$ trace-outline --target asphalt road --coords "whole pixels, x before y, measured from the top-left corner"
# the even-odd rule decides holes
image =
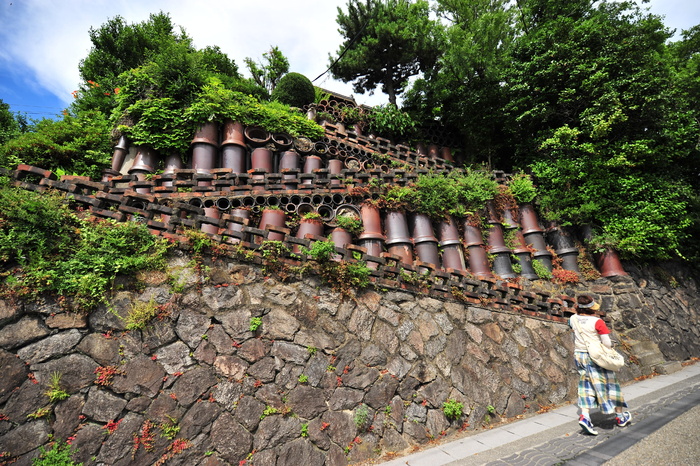
[[[605,462],[604,465],[611,466],[651,465],[696,465],[700,464],[700,412],[700,405],[696,405],[662,427],[641,440],[609,461]]]

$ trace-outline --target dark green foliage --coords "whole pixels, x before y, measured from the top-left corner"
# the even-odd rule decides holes
[[[665,41],[670,36],[658,17],[646,15],[628,3],[601,3],[594,7],[583,1],[566,4],[539,0],[528,2],[525,11],[532,11],[527,32],[512,49],[513,61],[505,80],[509,101],[505,108],[515,124],[510,126],[518,163],[530,165],[540,188],[542,207],[549,218],[596,225],[598,233],[593,246],[614,246],[625,256],[664,258],[676,255],[684,241],[690,222],[687,199],[692,194],[687,181],[697,156],[692,134],[697,134],[697,126],[690,113],[674,102],[673,75],[666,53]],[[567,14],[551,14],[554,3]]]
[[[60,195],[50,193],[42,195],[29,191],[9,187],[7,178],[0,178],[0,262],[4,263],[13,262],[23,264],[56,254],[65,246],[64,241],[69,243],[73,241],[72,234],[77,226],[77,222],[72,216]]]
[[[486,201],[492,199],[498,192],[498,186],[489,172],[468,169],[465,175],[454,171],[447,176],[441,175],[419,175],[416,185],[417,202],[415,208],[417,212],[426,214],[437,219],[449,215],[461,217],[474,213],[484,208]]]
[[[84,463],[76,463],[71,459],[71,455],[75,452],[70,444],[58,441],[60,442],[53,442],[50,449],[46,450],[43,446],[39,448],[40,455],[32,460],[32,466],[82,466]]]
[[[323,133],[323,129],[300,113],[290,111],[289,106],[276,102],[262,102],[251,96],[225,88],[217,78],[211,77],[188,102],[183,102],[171,97],[139,99],[134,96],[144,89],[141,85],[140,76],[135,76],[133,86],[129,84],[125,86],[123,94],[119,96],[120,108],[124,108],[125,119],[130,120],[132,124],[119,126],[119,130],[130,137],[135,144],[147,144],[164,153],[174,150],[182,153],[186,152],[195,130],[202,123],[210,120],[219,121],[229,118],[240,122],[246,126],[254,125],[263,127],[270,131],[286,133],[295,136],[303,135],[317,140]]]
[[[31,298],[47,291],[71,298],[75,310],[89,310],[104,302],[117,274],[132,274],[140,270],[163,267],[167,243],[150,234],[145,225],[133,222],[117,223],[101,220],[88,220],[78,217],[69,210],[60,196],[48,193],[40,194],[3,185],[0,189],[0,265],[3,271],[4,282],[0,288],[3,292]]]
[[[501,107],[507,102],[502,86],[502,74],[509,61],[508,50],[517,32],[513,26],[514,18],[511,2],[500,0],[437,0],[437,11],[445,27],[444,33],[446,44],[441,49],[438,62],[425,73],[425,79],[418,79],[406,93],[402,108],[411,114],[417,121],[438,122],[444,128],[450,131],[468,158],[465,162],[471,164],[487,162],[489,166],[509,170],[510,141],[505,139],[503,131],[508,125]]]
[[[271,94],[271,99],[275,100],[293,107],[301,108],[309,104],[314,102],[315,92],[313,85],[307,77],[301,74],[292,72],[283,76]]]
[[[380,136],[388,138],[400,138],[405,139],[411,137],[415,127],[415,123],[408,113],[402,111],[394,105],[381,105],[373,107],[366,118],[369,124],[369,131]]]
[[[245,61],[247,67],[252,76],[252,80],[258,85],[263,88],[269,93],[273,92],[281,78],[289,71],[289,64],[288,60],[276,45],[267,52],[263,53],[263,62],[257,63],[251,58],[247,57]]]
[[[699,25],[683,33],[683,40],[668,45],[669,34],[659,17],[646,13],[631,2],[576,0],[522,0],[514,3],[497,0],[437,0],[437,10],[446,26],[445,35],[448,45],[434,68],[407,93],[403,107],[416,119],[458,129],[468,162],[478,162],[509,171],[523,170],[533,174],[541,209],[547,217],[562,222],[595,225],[597,233],[593,246],[615,246],[623,255],[647,258],[697,257],[698,249],[684,239],[700,230],[698,206],[700,154],[700,112],[697,104],[700,94]],[[434,199],[449,196],[449,189],[433,194]]]
[[[172,35],[141,65],[118,75],[119,91],[114,97],[116,107],[112,115],[112,121],[119,133],[128,135],[134,144],[146,144],[163,153],[174,151],[186,153],[196,128],[208,121],[222,122],[226,117],[239,121],[245,125],[259,125],[268,130],[319,138],[322,130],[319,126],[281,104],[262,102],[267,99],[266,90],[249,80],[241,79],[238,75],[236,66],[214,46],[200,51],[193,48],[191,41]]]
[[[508,188],[516,201],[519,203],[530,203],[537,197],[537,191],[530,176],[524,173],[517,173],[507,183]]]
[[[92,47],[87,57],[80,62],[79,69],[83,80],[76,100],[73,105],[75,111],[96,109],[108,114],[114,106],[114,100],[104,96],[105,92],[113,93],[120,87],[119,74],[137,68],[152,60],[165,49],[177,43],[192,50],[191,40],[183,30],[177,31],[168,14],[161,12],[149,16],[148,20],[141,23],[128,24],[120,15],[110,19],[97,29],[91,28],[89,32]]]
[[[94,179],[99,179],[103,168],[108,165],[111,157],[112,147],[109,135],[110,124],[101,112],[82,112],[76,117],[66,114],[61,120],[43,119],[30,126],[27,132],[20,134],[0,147],[0,166],[13,170],[19,163],[23,163],[65,173],[89,176]]]
[[[385,1],[373,0],[348,0],[347,13],[338,8],[337,22],[344,41],[337,53],[338,60],[331,68],[334,77],[345,82],[354,82],[353,87],[357,93],[373,92],[378,85],[382,84],[382,91],[388,95],[390,104],[396,105],[396,96],[400,94],[408,83],[409,78],[433,66],[439,54],[438,46],[440,29],[429,17],[429,3],[424,0],[389,0]],[[336,61],[336,57],[331,57],[331,63]]]
[[[20,130],[19,124],[14,115],[10,111],[10,107],[0,99],[0,145],[11,139],[19,134]]]

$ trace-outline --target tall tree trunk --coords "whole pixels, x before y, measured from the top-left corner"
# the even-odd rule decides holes
[[[396,101],[396,95],[391,74],[387,66],[386,78],[386,82],[384,83],[386,91],[388,95],[390,104],[396,107],[397,106]]]

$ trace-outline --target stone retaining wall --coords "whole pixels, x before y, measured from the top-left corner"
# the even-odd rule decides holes
[[[86,464],[126,464],[239,465],[244,460],[253,465],[332,465],[358,462],[506,420],[575,400],[576,385],[570,329],[559,319],[524,315],[505,308],[490,308],[399,291],[369,289],[345,299],[313,280],[285,283],[263,277],[256,266],[214,261],[205,280],[197,274],[188,256],[180,253],[171,260],[168,273],[153,273],[120,283],[110,309],[103,307],[86,316],[65,313],[50,299],[37,303],[0,303],[0,461],[27,466],[52,439],[68,440],[78,451],[73,458]],[[600,298],[618,338],[625,342],[631,362],[619,375],[623,381],[653,371],[656,365],[635,355],[636,344],[655,345],[663,354],[655,363],[700,356],[697,285],[687,273],[675,269],[660,279],[632,267],[634,277],[612,277],[567,290],[569,296],[587,290]],[[151,309],[159,315],[143,330],[126,331],[129,314]],[[71,396],[51,404],[45,394],[53,374],[60,374],[59,386]],[[446,418],[442,405],[449,400],[463,404],[464,415],[454,421]],[[260,318],[260,328],[251,332],[253,318]]]

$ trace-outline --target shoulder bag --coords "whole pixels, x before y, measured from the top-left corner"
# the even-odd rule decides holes
[[[613,371],[617,371],[624,366],[624,357],[614,349],[603,345],[600,340],[594,341],[582,332],[577,316],[572,316],[571,320],[575,323],[576,329],[583,339],[586,345],[590,357],[600,367]]]

